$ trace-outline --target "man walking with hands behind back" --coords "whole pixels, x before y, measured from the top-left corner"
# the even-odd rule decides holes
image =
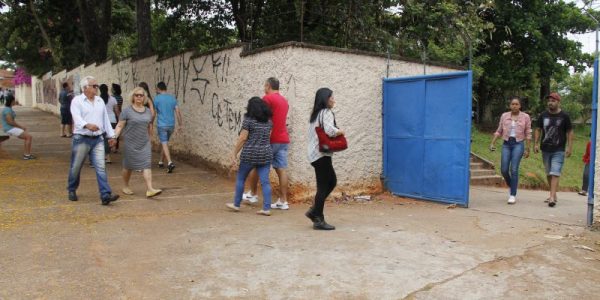
[[[559,180],[565,157],[570,157],[572,153],[573,143],[573,132],[570,118],[560,107],[561,96],[557,93],[553,92],[546,97],[547,103],[547,111],[542,112],[537,120],[537,127],[535,131],[534,144],[534,150],[537,154],[541,147],[545,169],[550,190],[550,196],[547,200],[549,206],[554,207],[557,202],[557,198],[556,194],[559,184]],[[539,147],[538,141],[542,145]]]
[[[109,203],[118,199],[119,195],[113,194],[109,185],[105,168],[105,156],[104,139],[109,137],[109,144],[112,148],[116,144],[114,131],[111,126],[104,102],[97,94],[99,87],[95,78],[90,76],[86,76],[81,80],[80,84],[83,93],[75,97],[72,101],[70,108],[74,124],[74,129],[72,143],[72,149],[71,162],[68,181],[68,196],[70,201],[77,201],[78,199],[76,192],[80,182],[80,173],[84,159],[88,156],[95,170],[100,193],[100,197],[103,205],[108,205]]]
[[[158,164],[161,169],[164,165],[164,159],[168,161],[167,168],[167,172],[171,174],[175,166],[171,159],[168,143],[172,134],[175,130],[175,115],[177,118],[177,122],[178,126],[177,131],[179,132],[183,127],[181,113],[177,101],[173,95],[166,93],[167,87],[164,82],[159,82],[157,85],[157,95],[154,100],[154,105],[157,115],[157,130],[161,146],[161,154]]]

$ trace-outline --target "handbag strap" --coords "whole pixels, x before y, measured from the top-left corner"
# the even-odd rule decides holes
[[[319,122],[320,127],[324,129],[323,124],[323,115],[325,110],[328,110],[323,108],[319,114],[320,119]],[[331,109],[329,109],[331,112],[334,118],[334,127],[338,128],[337,127],[336,120],[335,118],[335,115]]]

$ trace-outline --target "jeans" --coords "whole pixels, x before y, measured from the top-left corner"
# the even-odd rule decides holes
[[[311,163],[311,164],[315,170],[317,185],[317,190],[314,201],[313,210],[313,214],[316,216],[323,216],[324,203],[326,199],[336,186],[337,182],[337,178],[334,169],[332,165],[332,158],[329,156],[323,156],[317,160]]]
[[[590,166],[588,162],[586,165],[585,163],[583,174],[582,187],[581,191],[588,192],[589,180],[589,168]]]
[[[105,163],[104,140],[103,136],[97,137],[91,137],[75,134],[72,139],[72,151],[68,182],[68,191],[75,192],[79,186],[80,180],[80,173],[84,160],[88,155],[96,173],[96,177],[99,188],[100,198],[103,199],[110,196],[112,192],[107,179],[107,175],[105,169]]]
[[[259,176],[263,194],[263,210],[268,211],[271,209],[271,189],[269,177],[270,167],[270,163],[262,165],[256,165],[244,162],[240,162],[239,168],[236,181],[236,187],[234,199],[234,204],[236,207],[240,207],[242,199],[244,184],[248,175],[252,169],[256,168]]]
[[[565,152],[563,151],[548,152],[542,151],[542,156],[547,176],[548,175],[559,177],[561,175],[562,167],[564,163]]]
[[[513,138],[509,138],[509,141],[504,141],[502,148],[501,161],[501,172],[507,184],[510,188],[510,196],[516,196],[518,186],[519,174],[518,175],[520,161],[521,161],[524,151],[524,141],[518,142]]]

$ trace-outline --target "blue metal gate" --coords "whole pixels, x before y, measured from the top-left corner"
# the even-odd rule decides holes
[[[455,203],[461,206],[468,206],[469,182],[472,85],[472,75],[470,71],[392,79],[383,79],[383,172],[385,186],[394,194],[408,197],[447,203]]]

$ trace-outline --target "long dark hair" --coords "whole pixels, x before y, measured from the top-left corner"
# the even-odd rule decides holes
[[[121,86],[118,84],[114,83],[113,82],[112,87],[113,96],[120,96],[122,93]]]
[[[314,122],[316,119],[319,113],[322,109],[328,108],[328,101],[331,96],[332,96],[333,92],[331,89],[327,88],[321,88],[316,92],[315,99],[313,109],[310,118],[310,123]]]
[[[15,97],[11,94],[10,93],[6,96],[5,101],[5,106],[8,107],[12,107],[14,103],[15,99]]]
[[[260,97],[254,96],[248,100],[247,111],[245,117],[253,118],[262,123],[268,122],[272,115],[272,111]]]
[[[141,82],[137,85],[140,87],[144,88],[145,92],[146,90],[147,96],[151,101],[152,99],[149,88],[148,84],[145,82]]]
[[[100,96],[103,100],[106,105],[107,103],[109,98],[108,87],[106,84],[101,84],[99,87],[100,92]]]

